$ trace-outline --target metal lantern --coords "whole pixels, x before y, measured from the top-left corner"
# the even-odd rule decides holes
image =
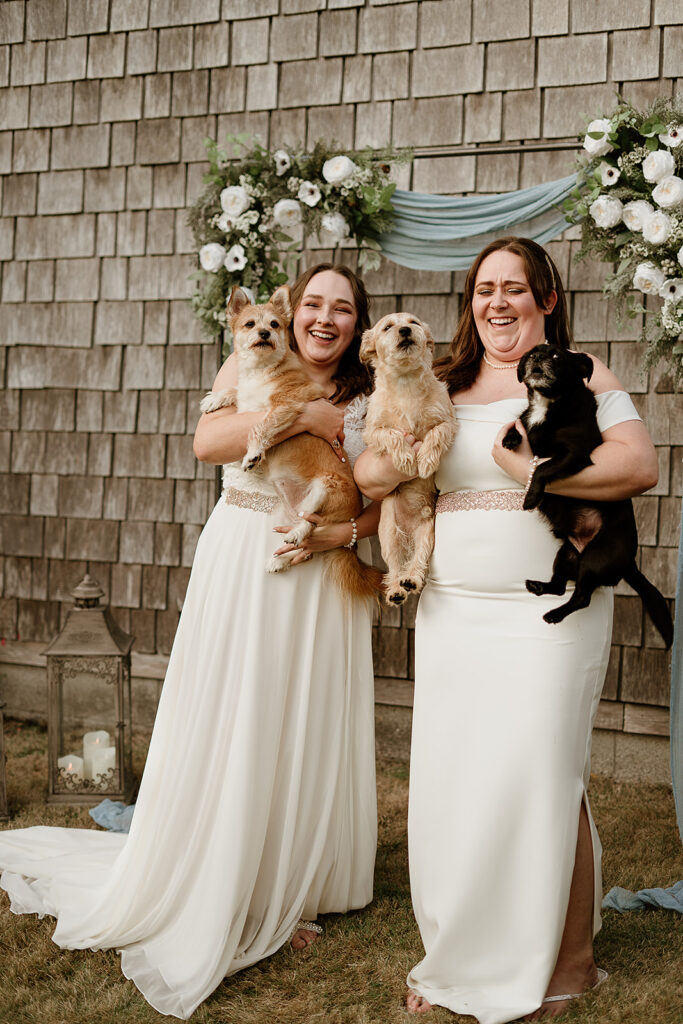
[[[8,809],[6,791],[5,768],[4,731],[4,719],[3,710],[6,704],[0,701],[0,821],[8,820],[9,816]]]
[[[119,628],[107,608],[99,605],[105,591],[87,574],[71,594],[76,605],[68,614],[62,630],[46,649],[48,682],[48,803],[73,804],[94,803],[105,797],[129,803],[134,787],[132,768],[132,726],[130,652],[134,638]]]

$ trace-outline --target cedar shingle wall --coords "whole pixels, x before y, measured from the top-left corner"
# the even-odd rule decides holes
[[[571,0],[423,0],[25,0],[0,3],[1,336],[0,509],[4,516],[0,633],[9,639],[48,640],[58,627],[60,604],[86,567],[102,582],[121,625],[137,634],[137,650],[166,652],[170,648],[198,534],[215,497],[214,470],[194,462],[191,444],[199,394],[211,384],[216,365],[216,347],[200,335],[186,303],[192,246],[185,210],[201,189],[203,137],[241,131],[256,133],[273,146],[328,138],[347,146],[411,145],[418,150],[413,167],[398,170],[401,186],[435,192],[499,192],[562,176],[572,170],[573,152],[553,147],[582,130],[584,112],[596,115],[612,105],[616,88],[638,104],[673,94],[683,70],[683,8],[677,0]],[[636,322],[620,329],[599,293],[605,268],[571,263],[575,232],[550,246],[568,284],[575,334],[581,345],[607,360],[633,394],[658,446],[661,469],[658,487],[636,501],[645,571],[673,598],[683,451],[683,411],[662,370],[642,379]],[[666,706],[669,662],[632,593],[618,593],[614,652],[606,689],[619,719],[623,703]],[[424,316],[443,340],[453,332],[463,274],[413,272],[390,264],[368,276],[378,315],[399,306]],[[377,675],[411,678],[412,610],[386,612],[376,634]]]

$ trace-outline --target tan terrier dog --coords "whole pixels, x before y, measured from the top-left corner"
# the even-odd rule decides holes
[[[326,397],[322,387],[310,380],[289,343],[289,327],[292,317],[289,287],[285,285],[278,288],[267,303],[260,305],[251,304],[245,292],[237,286],[233,288],[227,308],[238,364],[238,382],[235,388],[206,395],[201,404],[202,411],[208,413],[224,406],[236,405],[238,412],[267,410],[267,416],[250,431],[241,469],[250,471],[259,466],[278,493],[287,516],[294,525],[284,539],[285,544],[300,545],[315,527],[303,517],[316,513],[327,523],[347,522],[362,513],[362,501],[349,464],[338,459],[327,442],[308,433],[300,433],[276,444],[278,436],[295,422],[307,402]],[[352,597],[377,598],[381,590],[381,572],[358,559],[355,549],[338,548],[326,553],[329,574],[343,593]],[[290,568],[293,551],[272,556],[267,566],[268,572],[278,572]]]

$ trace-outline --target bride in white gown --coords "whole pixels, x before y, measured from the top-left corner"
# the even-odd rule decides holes
[[[56,916],[55,942],[63,948],[117,948],[124,973],[159,1012],[186,1019],[225,977],[272,954],[291,937],[295,949],[315,941],[317,925],[298,919],[363,907],[371,900],[376,842],[373,673],[371,655],[371,609],[364,601],[349,605],[325,579],[325,559],[309,555],[351,542],[352,523],[316,528],[294,559],[295,569],[270,576],[264,566],[278,544],[275,494],[262,476],[243,473],[239,467],[249,430],[264,414],[222,409],[199,420],[194,447],[199,459],[225,464],[223,493],[200,538],[163,689],[130,835],[42,827],[0,832],[0,883],[9,894],[13,912]],[[309,376],[326,386],[330,399],[310,403],[287,436],[305,430],[344,444],[351,459],[360,454],[368,378],[357,357],[361,331],[368,326],[368,299],[362,283],[347,267],[321,264],[300,276],[293,289],[294,337]],[[376,532],[377,508],[369,505],[356,522],[359,540]],[[236,380],[235,357],[228,358],[213,385],[218,391]]]
[[[591,729],[605,674],[610,647],[612,590],[596,590],[589,607],[571,615],[559,625],[546,625],[541,615],[566,597],[535,597],[525,590],[525,578],[548,579],[558,544],[540,513],[521,510],[530,467],[528,442],[514,454],[501,447],[502,437],[527,405],[526,392],[514,371],[523,354],[545,339],[568,348],[570,342],[564,294],[556,267],[541,247],[526,239],[508,238],[489,244],[476,259],[466,281],[462,315],[449,357],[436,369],[449,386],[459,422],[459,435],[439,468],[435,547],[416,622],[416,663],[408,822],[411,892],[426,955],[409,974],[408,1011],[423,1014],[434,1003],[490,1024],[559,1015],[574,997],[595,986],[603,976],[593,960],[592,939],[600,924],[600,846],[587,801]],[[596,392],[603,443],[592,455],[594,465],[550,488],[557,493],[606,501],[634,495],[654,485],[658,469],[654,449],[631,401],[613,374],[596,359],[590,386]],[[365,452],[355,468],[361,490],[379,499],[401,480],[388,459]]]

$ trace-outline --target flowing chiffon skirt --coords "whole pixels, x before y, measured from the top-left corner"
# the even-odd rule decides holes
[[[132,827],[128,836],[75,829],[40,827],[0,832],[0,883],[10,896],[12,912],[55,915],[54,941],[63,948],[117,948],[123,970],[157,1011],[186,1019],[225,977],[262,959],[283,946],[299,918],[359,908],[371,901],[376,838],[373,683],[371,653],[371,609],[364,604],[345,605],[333,586],[324,582],[324,556],[276,576],[265,573],[266,560],[280,541],[268,513],[218,502],[200,538],[160,703]]]

